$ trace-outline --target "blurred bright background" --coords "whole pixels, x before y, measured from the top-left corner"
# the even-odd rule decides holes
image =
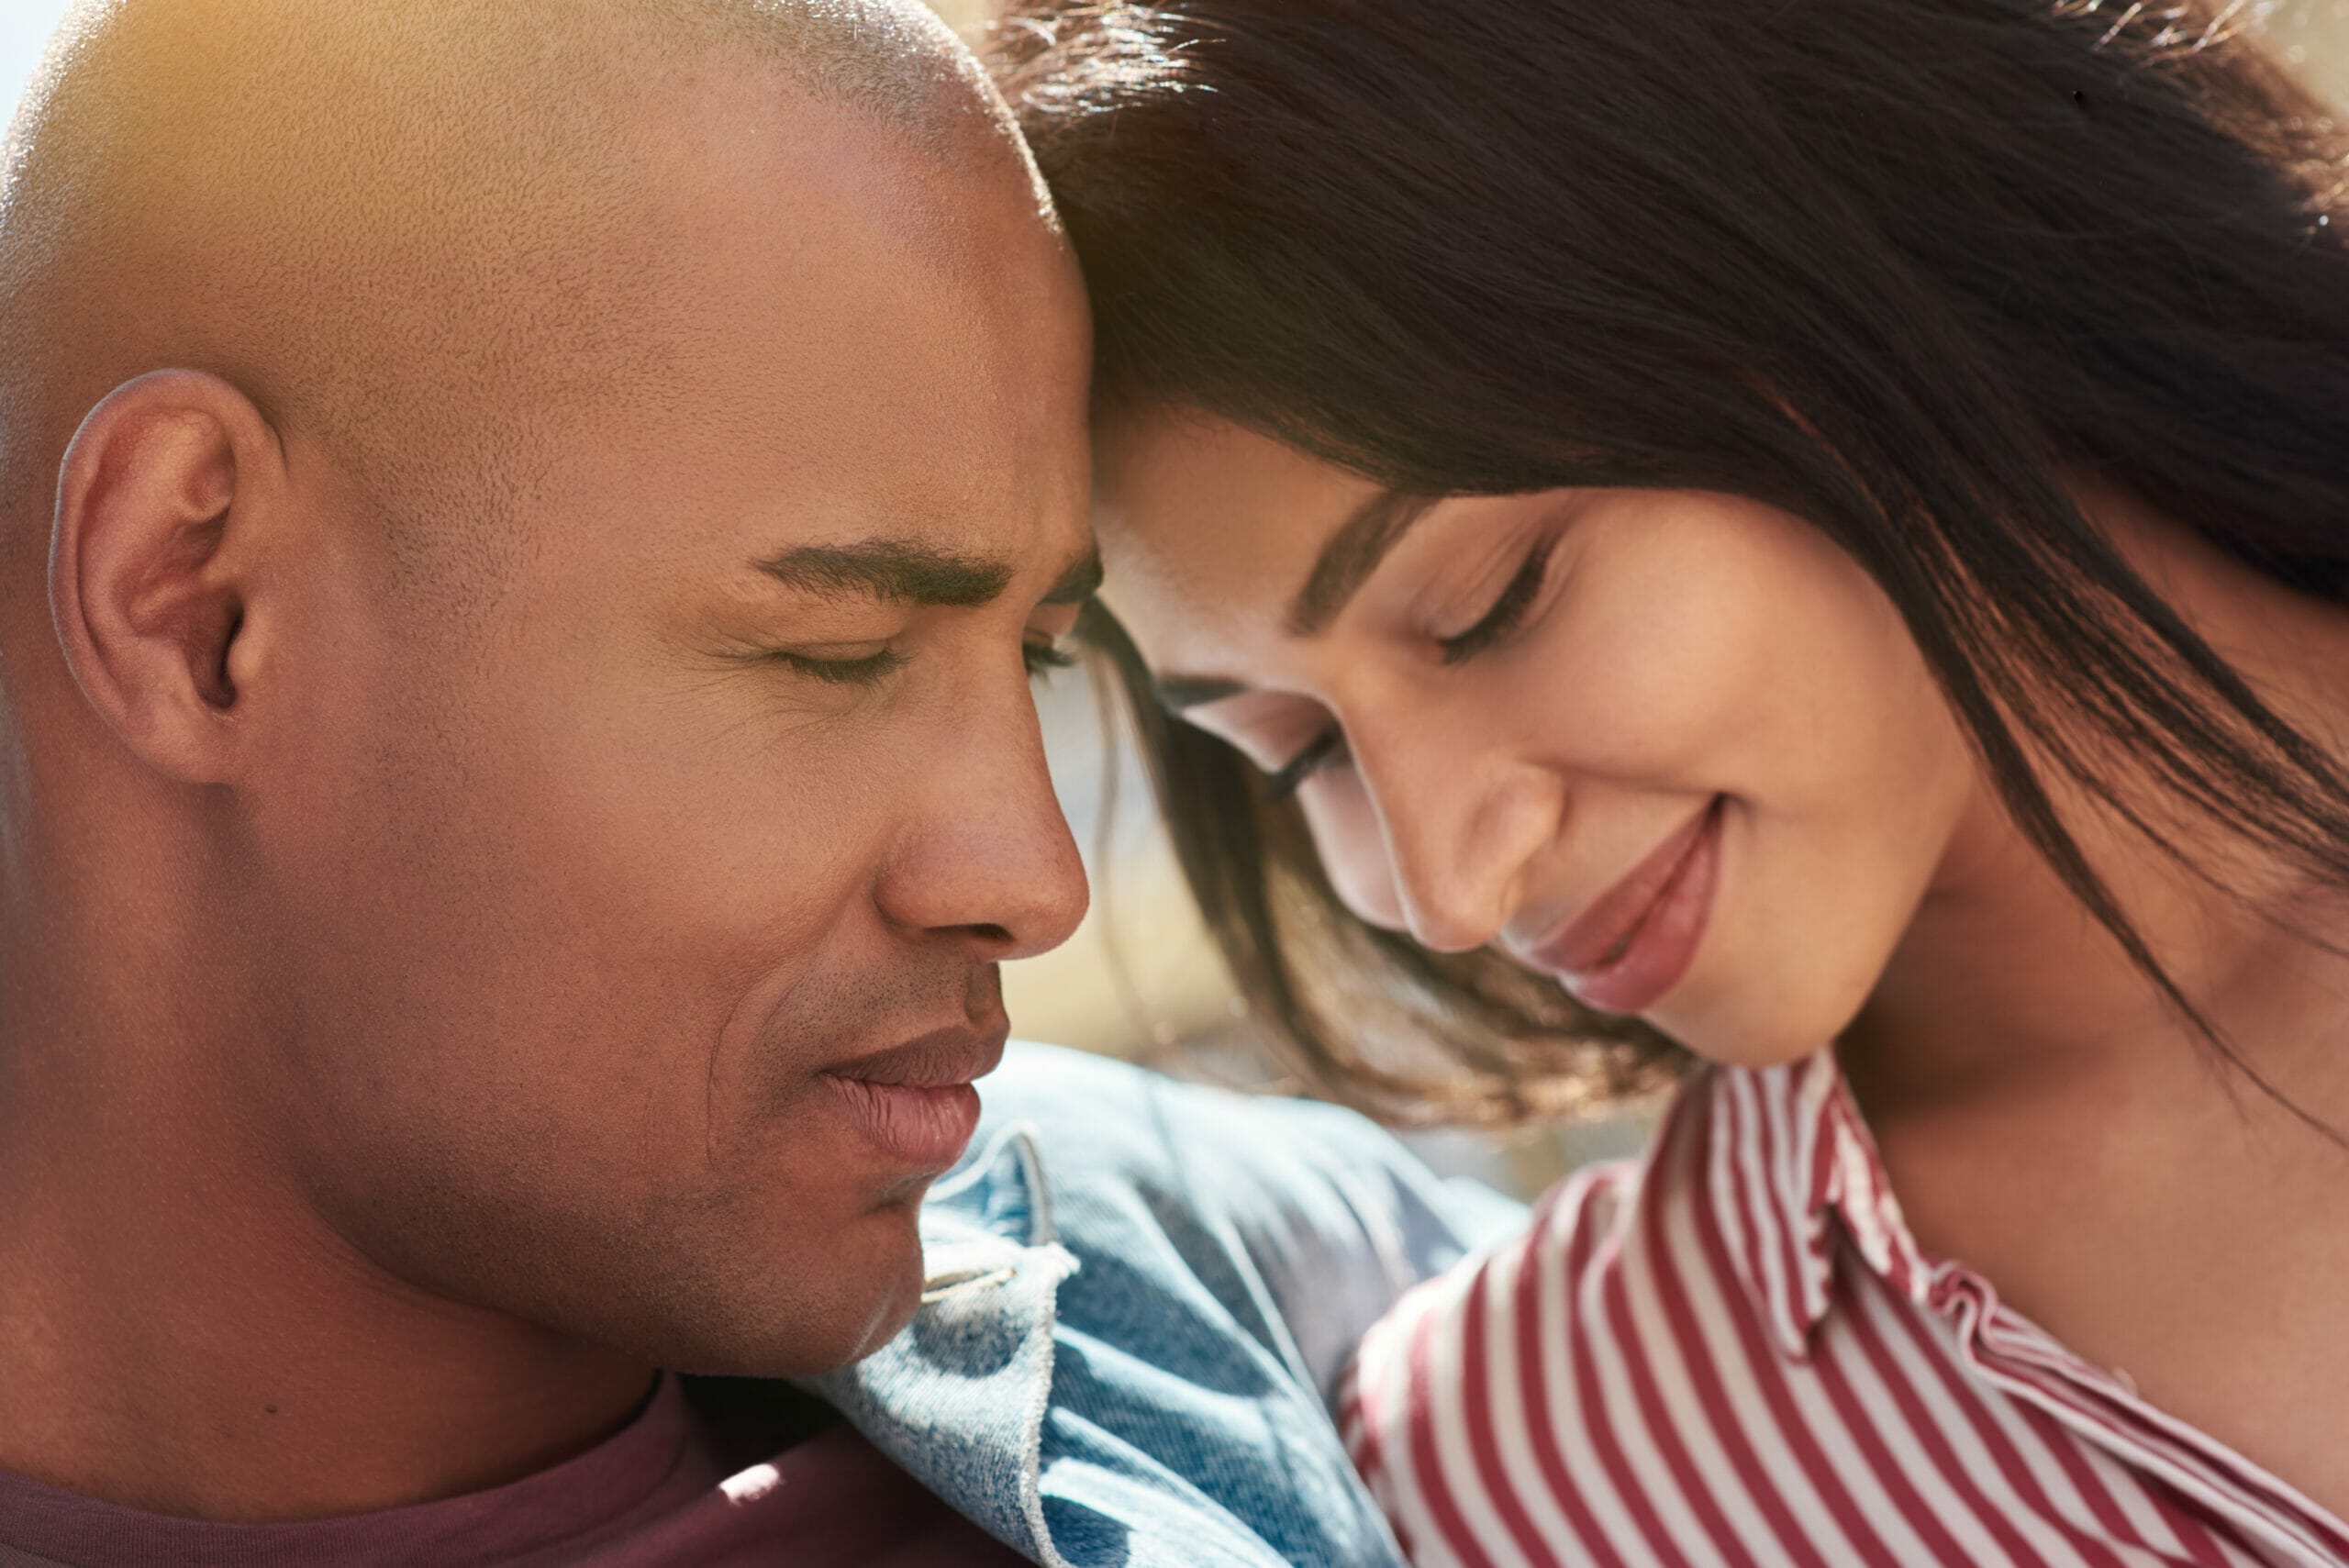
[[[1264,1083],[1274,1071],[1249,1050],[1240,1030],[1230,987],[1187,900],[1149,799],[1148,784],[1135,757],[1105,731],[1092,692],[1080,673],[1070,671],[1039,694],[1054,774],[1096,882],[1094,910],[1074,941],[1052,955],[1009,968],[1006,984],[1015,1028],[1023,1035],[1152,1062],[1170,1071],[1249,1084]],[[1414,1135],[1413,1140],[1431,1162],[1530,1195],[1576,1163],[1635,1148],[1644,1133],[1644,1115],[1636,1108],[1618,1116],[1528,1134],[1491,1137],[1464,1133]],[[2349,112],[2349,0],[2281,0],[2252,8],[2288,63]],[[15,103],[70,0],[0,0],[0,89]],[[968,30],[983,14],[987,0],[931,0],[951,22]]]

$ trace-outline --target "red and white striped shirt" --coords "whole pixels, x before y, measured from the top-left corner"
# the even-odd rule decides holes
[[[1711,1068],[1684,1088],[1647,1159],[1586,1168],[1543,1200],[1529,1234],[1414,1290],[1365,1337],[1341,1392],[1340,1419],[1353,1457],[1417,1564],[2020,1564],[2073,1568],[2162,1563],[2336,1565],[2349,1563],[2349,1526],[2236,1453],[2154,1408],[2000,1302],[1986,1279],[1918,1249],[1830,1053],[1767,1072]]]

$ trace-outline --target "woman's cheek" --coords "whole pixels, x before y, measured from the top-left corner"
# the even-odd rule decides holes
[[[1544,624],[1549,644],[1526,679],[1549,681],[1556,739],[1585,769],[1635,786],[1737,790],[1737,761],[1802,739],[1831,694],[1818,689],[1802,651],[1820,633],[1820,620],[1849,615],[1835,584],[1820,581],[1798,542],[1784,536],[1800,525],[1697,498],[1647,511],[1641,528],[1610,529],[1589,542]]]

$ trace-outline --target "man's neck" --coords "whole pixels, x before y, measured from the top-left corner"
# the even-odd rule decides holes
[[[201,1115],[202,1091],[153,1074],[173,1053],[149,1051],[135,1089],[88,1071],[105,1033],[75,1027],[67,1051],[51,1040],[0,1041],[0,1468],[78,1494],[155,1512],[226,1520],[294,1520],[364,1512],[462,1494],[518,1479],[583,1451],[622,1425],[651,1386],[653,1368],[490,1311],[438,1297],[397,1279],[344,1240],[234,1140],[231,1108]]]

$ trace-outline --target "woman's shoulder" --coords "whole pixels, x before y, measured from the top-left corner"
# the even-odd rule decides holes
[[[1537,1202],[1523,1230],[1408,1292],[1364,1337],[1346,1373],[1343,1416],[1375,1445],[1381,1431],[1418,1418],[1435,1385],[1538,1370],[1518,1362],[1554,1340],[1582,1340],[1605,1311],[1607,1293],[1646,1243],[1642,1220],[1673,1174],[1659,1140],[1640,1157],[1600,1162],[1579,1168]]]
[[[1558,1341],[1584,1342],[1605,1317],[1610,1294],[1625,1281],[1626,1268],[1654,1241],[1653,1219],[1666,1204],[1670,1186],[1689,1174],[1671,1155],[1674,1129],[1692,1114],[1703,1114],[1707,1095],[1695,1081],[1681,1089],[1656,1139],[1636,1158],[1604,1161],[1578,1168],[1537,1201],[1523,1229],[1408,1293],[1366,1334],[1347,1373],[1345,1415],[1375,1442],[1379,1428],[1412,1420],[1434,1385],[1537,1371],[1518,1362]]]
[[[1458,1541],[1499,1528],[1553,1540],[1637,1537],[1645,1473],[1675,1429],[1703,1419],[1699,1411],[1677,1409],[1703,1383],[1690,1363],[1724,1337],[1759,1348],[1771,1333],[1763,1304],[1745,1284],[1753,1239],[1763,1232],[1742,1159],[1741,1096],[1750,1104],[1757,1086],[1709,1069],[1683,1085],[1642,1157],[1583,1167],[1544,1196],[1523,1232],[1408,1294],[1364,1338],[1341,1387],[1340,1422],[1351,1453],[1390,1519],[1419,1543],[1420,1562],[1475,1558]]]

